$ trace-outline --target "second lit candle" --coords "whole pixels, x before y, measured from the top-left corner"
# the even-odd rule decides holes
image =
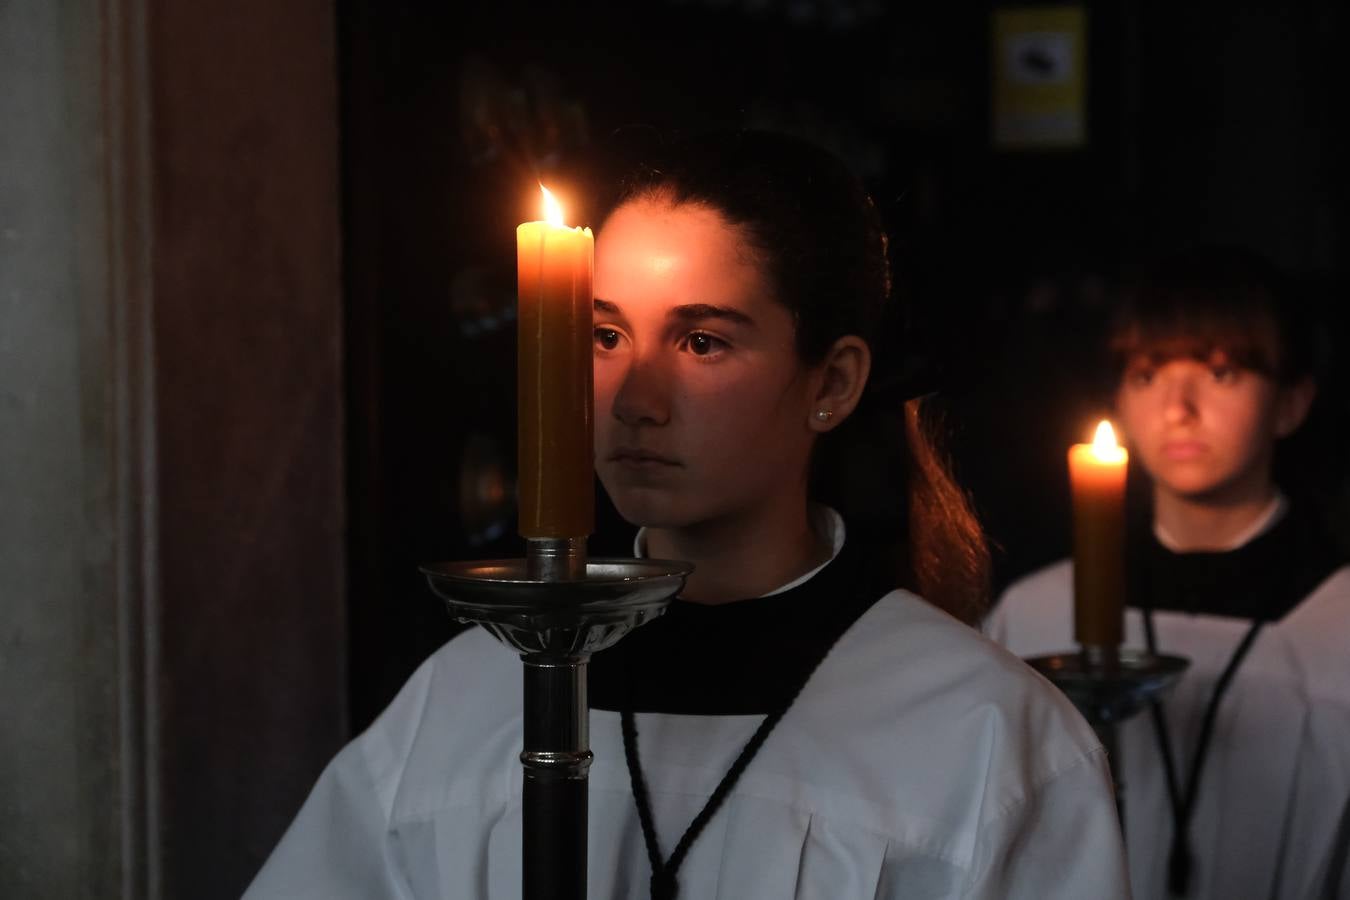
[[[1118,647],[1122,640],[1125,591],[1125,495],[1128,452],[1117,443],[1109,422],[1101,421],[1091,444],[1076,444],[1070,448],[1068,458],[1072,495],[1073,517],[1074,637],[1080,645],[1110,649]]]

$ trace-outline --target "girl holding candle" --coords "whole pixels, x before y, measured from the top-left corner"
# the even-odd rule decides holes
[[[1126,897],[1122,850],[1105,762],[1091,731],[1059,693],[966,625],[978,610],[985,556],[977,526],[910,409],[906,454],[910,529],[898,559],[893,538],[868,534],[812,500],[812,456],[860,407],[873,363],[872,338],[889,291],[885,243],[875,210],[858,182],[831,156],[791,138],[746,132],[690,141],[634,175],[597,235],[595,269],[595,450],[598,473],[621,515],[639,526],[637,552],[696,564],[686,590],[667,613],[591,660],[590,876],[592,897],[773,898],[837,897],[1036,898]],[[476,629],[453,640],[425,664],[386,713],[333,763],[253,888],[250,897],[518,897],[521,788],[515,756],[521,742],[518,662]]]
[[[1128,535],[1126,644],[1189,658],[1191,667],[1173,692],[1151,711],[1121,726],[1131,880],[1136,898],[1346,897],[1350,887],[1350,569],[1313,512],[1288,500],[1273,480],[1276,443],[1300,429],[1315,394],[1312,338],[1268,264],[1235,250],[1208,250],[1168,260],[1141,282],[1113,333],[1117,414],[1153,494],[1150,517]],[[1021,656],[1069,650],[1072,565],[1065,561],[1021,580],[1008,590],[988,624],[990,632]]]

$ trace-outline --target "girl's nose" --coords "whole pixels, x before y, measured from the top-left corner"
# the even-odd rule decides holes
[[[647,425],[664,425],[669,421],[670,411],[669,374],[661,364],[647,355],[635,355],[623,374],[613,402],[612,415],[627,426]]]
[[[1189,376],[1181,376],[1168,379],[1164,386],[1164,401],[1163,412],[1164,420],[1169,424],[1185,424],[1197,415],[1195,379]]]

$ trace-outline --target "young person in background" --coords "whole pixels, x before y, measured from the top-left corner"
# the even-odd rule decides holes
[[[1127,843],[1132,886],[1137,900],[1164,898],[1319,900],[1350,895],[1350,567],[1314,511],[1292,503],[1273,479],[1276,445],[1302,426],[1316,394],[1314,336],[1270,265],[1238,250],[1208,248],[1161,263],[1134,291],[1110,341],[1116,368],[1115,414],[1129,442],[1132,463],[1148,478],[1152,503],[1128,534],[1126,644],[1190,659],[1190,667],[1172,692],[1151,710],[1121,727]],[[1071,647],[1072,568],[1065,560],[1011,585],[986,625],[989,633],[1022,657]]]

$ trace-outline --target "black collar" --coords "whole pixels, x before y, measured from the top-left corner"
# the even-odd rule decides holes
[[[892,557],[874,542],[854,532],[850,524],[846,544],[832,562],[805,583],[775,595],[710,606],[676,600],[665,615],[635,630],[613,647],[594,655],[589,666],[589,700],[593,709],[697,715],[765,714],[790,697],[839,636],[894,584]]]
[[[1317,518],[1293,505],[1272,528],[1237,549],[1218,552],[1173,552],[1159,544],[1149,522],[1134,522],[1128,544],[1130,605],[1141,608],[1223,616],[1253,620],[1278,621],[1301,602],[1346,560]]]

